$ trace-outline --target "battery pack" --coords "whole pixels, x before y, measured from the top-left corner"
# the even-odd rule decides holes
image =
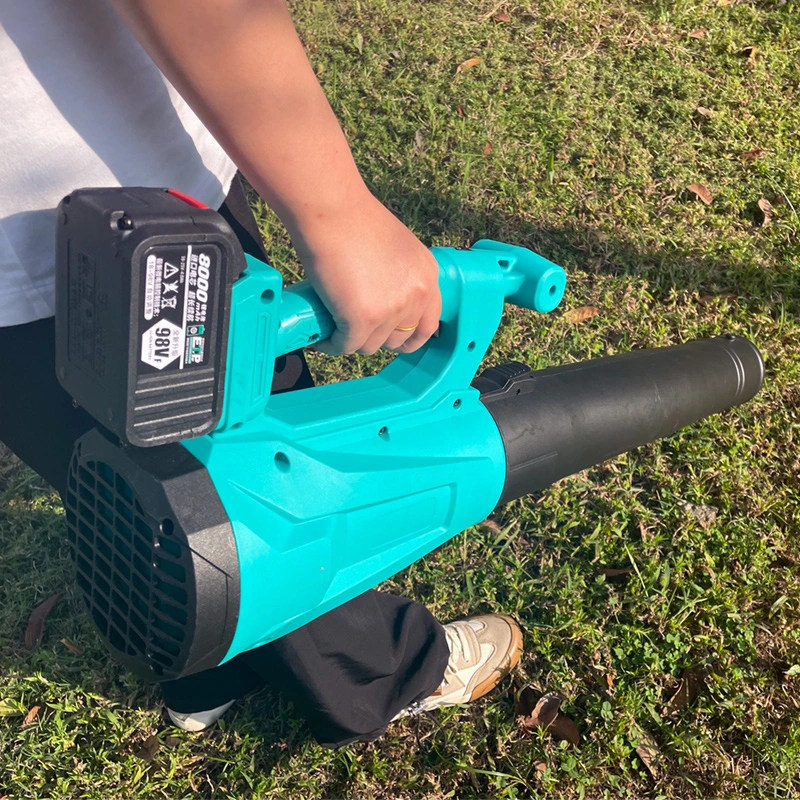
[[[215,429],[222,411],[232,281],[246,269],[243,251],[231,228],[218,213],[169,190],[150,188],[78,189],[61,202],[58,211],[56,282],[56,365],[58,380],[75,401],[122,441],[135,446],[149,447],[201,436]]]

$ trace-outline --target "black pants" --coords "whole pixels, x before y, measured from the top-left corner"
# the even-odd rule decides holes
[[[377,738],[398,710],[431,694],[440,685],[449,654],[442,627],[422,604],[371,590],[274,642],[238,656],[218,668],[162,684],[166,705],[181,713],[208,710],[268,684],[289,694],[319,743],[331,747]],[[0,328],[0,440],[63,494],[74,441],[96,424],[88,414],[75,406],[54,377],[54,322],[52,318],[24,325]],[[241,185],[236,179],[221,211],[249,254],[266,259],[259,233]],[[309,387],[313,382],[301,354],[292,354],[277,363],[273,392]]]

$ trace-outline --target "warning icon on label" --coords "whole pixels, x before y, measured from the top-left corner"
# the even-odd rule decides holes
[[[141,361],[157,369],[162,370],[180,356],[184,337],[182,329],[168,320],[163,320],[156,323],[143,334],[142,339]]]

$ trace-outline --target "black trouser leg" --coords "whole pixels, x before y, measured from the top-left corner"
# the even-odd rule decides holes
[[[186,713],[210,709],[240,697],[265,683],[289,694],[304,717],[316,741],[334,748],[355,741],[369,741],[381,735],[389,721],[403,708],[430,695],[441,684],[449,654],[442,627],[424,606],[416,602],[371,590],[273,642],[240,655],[220,667],[162,685],[166,704],[175,711]]]
[[[330,747],[378,737],[397,711],[435,691],[441,681],[449,654],[442,628],[424,605],[371,590],[275,642],[236,657],[218,668],[163,685],[165,701],[177,712],[203,711],[243,696],[267,682],[291,696],[319,742]],[[63,494],[74,440],[96,424],[89,415],[74,405],[55,377],[54,320],[48,319],[26,325],[0,328],[0,440]],[[266,258],[258,231],[239,181],[235,181],[221,211],[251,255]],[[275,393],[313,385],[302,354],[293,354],[276,362]]]

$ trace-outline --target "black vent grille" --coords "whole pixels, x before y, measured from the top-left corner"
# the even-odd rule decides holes
[[[188,604],[191,575],[191,561],[189,549],[177,539],[172,520],[157,521],[147,514],[128,483],[108,465],[100,461],[82,460],[77,454],[73,457],[69,478],[66,510],[70,540],[77,569],[77,582],[94,622],[107,642],[122,655],[147,663],[156,676],[169,673],[184,660],[190,640]]]

